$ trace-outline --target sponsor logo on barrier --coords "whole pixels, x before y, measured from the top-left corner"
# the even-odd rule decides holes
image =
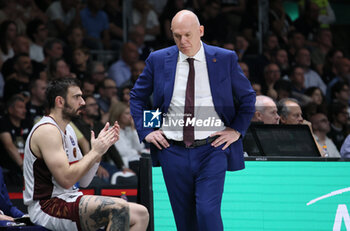
[[[346,230],[350,230],[350,217],[346,204],[338,204],[338,205],[333,226],[333,231],[341,231],[341,229],[343,222],[343,220],[346,228]],[[316,198],[310,201],[306,204],[308,206],[313,204],[324,199],[332,197],[346,192],[350,192],[350,187],[349,187],[347,188],[346,188],[334,191]]]

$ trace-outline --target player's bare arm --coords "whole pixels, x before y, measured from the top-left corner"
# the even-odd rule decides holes
[[[30,142],[34,154],[39,158],[43,158],[50,171],[60,185],[65,188],[70,188],[85,175],[88,170],[93,166],[107,150],[109,146],[116,142],[118,139],[119,126],[115,125],[108,129],[108,124],[96,139],[93,137],[94,143],[91,151],[84,156],[80,161],[74,164],[70,165],[63,147],[61,135],[57,127],[47,124],[39,127],[34,133]],[[50,136],[46,135],[50,133]]]

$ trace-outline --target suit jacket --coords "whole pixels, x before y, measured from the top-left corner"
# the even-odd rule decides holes
[[[238,58],[235,52],[217,47],[207,45],[203,43],[207,65],[210,86],[215,110],[226,127],[230,127],[240,132],[243,137],[249,125],[252,117],[255,111],[255,92],[252,88],[248,79],[244,76],[242,71],[237,62]],[[130,94],[131,97],[130,102],[131,112],[141,142],[154,128],[147,128],[143,127],[143,110],[158,109],[163,113],[167,112],[173,93],[176,69],[179,51],[175,45],[167,48],[152,52],[146,61],[146,66],[136,82]],[[230,145],[228,151],[228,170],[231,171],[239,170],[244,168],[244,161],[242,141],[240,138],[239,140]],[[155,146],[151,144],[151,153],[154,166],[159,166],[158,155],[158,150]],[[153,93],[153,108],[146,108],[148,97]]]

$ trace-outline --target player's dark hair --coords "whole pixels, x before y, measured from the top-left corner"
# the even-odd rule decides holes
[[[60,79],[55,79],[49,82],[48,86],[46,90],[46,95],[48,103],[49,109],[51,109],[55,107],[55,100],[57,96],[62,96],[65,100],[67,95],[68,89],[69,87],[76,86],[80,87],[80,81],[74,78],[58,78]]]

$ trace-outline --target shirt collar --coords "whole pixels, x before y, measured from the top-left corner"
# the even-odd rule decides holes
[[[191,58],[193,58],[197,61],[201,62],[205,62],[205,57],[203,45],[201,40],[200,42],[200,48],[198,52]],[[190,57],[186,55],[180,51],[179,52],[179,62],[183,62],[187,60],[187,58],[188,58]]]

